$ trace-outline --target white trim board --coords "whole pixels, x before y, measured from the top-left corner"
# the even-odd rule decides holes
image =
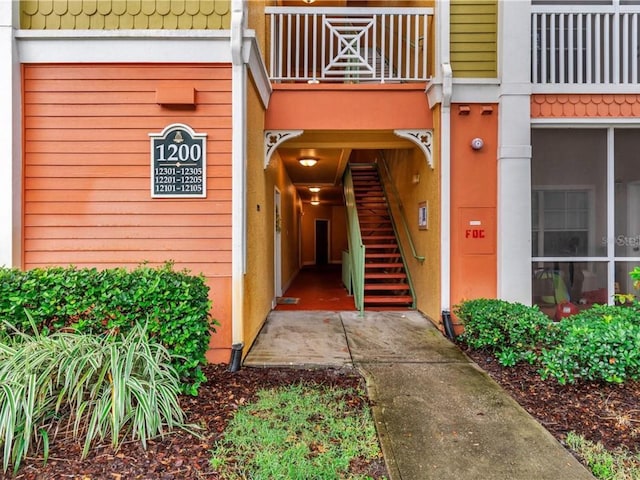
[[[23,63],[178,63],[231,63],[230,31],[176,31],[154,30],[49,31],[39,30],[19,30],[15,32],[20,60]]]

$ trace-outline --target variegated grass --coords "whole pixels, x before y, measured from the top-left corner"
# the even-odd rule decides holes
[[[83,443],[82,456],[86,457],[95,442],[109,441],[116,450],[122,438],[129,437],[142,443],[145,448],[147,439],[164,434],[176,427],[185,428],[183,412],[179,404],[179,377],[171,365],[171,356],[163,346],[149,340],[145,326],[137,326],[125,336],[105,336],[58,332],[45,336],[35,332],[31,335],[17,332],[0,336],[0,446],[3,452],[3,472],[12,464],[15,472],[30,451],[41,451],[46,462],[50,444],[57,434],[69,434]]]

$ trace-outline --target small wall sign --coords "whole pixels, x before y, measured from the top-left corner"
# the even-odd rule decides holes
[[[424,230],[428,229],[428,205],[426,201],[418,203],[418,226],[420,230]]]
[[[149,133],[151,144],[151,196],[155,198],[164,197],[179,198],[206,197],[206,133],[197,133],[188,126],[176,123],[168,126],[159,133]]]

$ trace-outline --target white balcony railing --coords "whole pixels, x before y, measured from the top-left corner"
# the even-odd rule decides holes
[[[332,7],[266,7],[269,50],[268,66],[270,78],[276,82],[378,82],[376,83],[428,81],[429,73],[427,40],[433,17],[433,8],[366,8]]]
[[[568,5],[532,5],[532,83],[536,85],[553,84],[601,86],[612,85],[637,84],[639,79],[639,46],[640,32],[639,27],[640,5],[635,1],[608,0],[599,2]]]

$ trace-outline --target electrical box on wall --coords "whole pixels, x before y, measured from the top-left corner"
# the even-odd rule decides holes
[[[460,219],[460,226],[459,230],[461,249],[462,255],[487,255],[494,254],[496,249],[496,209],[493,207],[459,207]]]

